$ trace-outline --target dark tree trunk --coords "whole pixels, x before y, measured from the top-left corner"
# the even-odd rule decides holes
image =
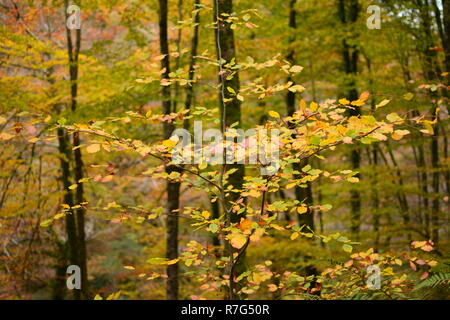
[[[57,130],[59,146],[58,145],[61,167],[61,179],[65,193],[64,194],[64,203],[73,208],[74,204],[72,191],[68,188],[71,186],[71,175],[69,162],[71,157],[69,137],[63,128],[58,128]],[[67,239],[66,246],[67,244],[68,260],[70,264],[79,266],[78,243],[76,220],[73,210],[71,210],[65,215],[65,220]],[[79,300],[81,297],[81,292],[74,288],[73,295],[75,300]]]
[[[297,12],[295,7],[297,0],[290,0],[289,5],[289,27],[290,31],[289,44],[289,50],[286,59],[293,65],[295,65],[295,49],[294,45],[295,39],[295,34],[297,26],[297,20],[296,22]],[[296,199],[310,206],[313,204],[313,196],[311,184],[307,183],[306,189],[299,186],[295,186],[295,193]],[[312,230],[314,230],[314,213],[312,209],[306,213],[298,215],[299,226],[305,225]],[[296,96],[295,92],[288,91],[286,97],[287,116],[292,116],[296,110]],[[293,166],[295,171],[301,172],[301,169],[309,163],[307,159],[299,163],[295,163]],[[291,76],[289,76],[286,81],[296,83]],[[294,178],[301,178],[298,176]]]
[[[450,0],[442,0],[443,4],[443,19],[444,33],[444,37],[443,41],[445,53],[446,72],[450,72]]]
[[[179,69],[181,64],[181,54],[182,32],[182,28],[178,28],[176,43],[176,49],[178,54],[176,58],[175,59],[175,71]],[[172,100],[172,108],[173,112],[177,112],[177,104],[179,99],[180,91],[180,86],[178,82],[176,82],[174,86],[174,96]],[[178,0],[178,14],[177,21],[183,21],[183,0]]]
[[[427,215],[432,239],[437,244],[439,240],[439,221],[440,201],[439,197],[440,187],[440,176],[439,153],[439,127],[437,123],[433,125],[432,141],[430,145],[432,174],[432,188],[433,192],[431,214]],[[420,12],[421,23],[423,30],[424,45],[423,49],[424,53],[424,72],[426,80],[430,82],[439,80],[441,72],[435,50],[429,50],[434,46],[433,39],[429,35],[433,32],[430,23],[430,5],[428,0],[419,0],[417,1]],[[430,110],[431,115],[435,118],[437,107],[437,92],[430,92],[430,99],[434,101]]]
[[[214,219],[218,219],[220,216],[220,207],[218,201],[220,201],[216,199],[216,201],[212,202],[211,201],[212,218]],[[212,236],[212,245],[217,249],[221,246],[220,239],[219,240],[218,234],[213,233]],[[218,255],[220,254],[219,250],[215,250],[216,255]]]
[[[66,295],[66,281],[67,273],[66,275],[67,265],[67,261],[65,244],[56,239],[58,249],[55,253],[55,266],[54,264],[55,272],[55,278],[53,282],[52,289],[52,300],[64,300]]]
[[[342,41],[342,54],[346,76],[347,78],[345,82],[345,95],[348,100],[353,101],[358,99],[358,92],[356,88],[356,78],[358,70],[358,63],[359,51],[357,45],[349,43],[349,39],[345,38]],[[338,0],[338,14],[344,28],[354,25],[358,18],[360,9],[358,0]],[[360,192],[355,189],[351,189],[351,232],[358,240],[361,222],[361,199]],[[359,171],[361,162],[360,149],[358,146],[354,146],[350,155],[353,171]],[[355,107],[349,111],[350,116],[360,116],[360,107]],[[355,177],[361,177],[358,173]]]
[[[178,259],[178,215],[180,191],[180,184],[167,181],[167,225],[166,256],[168,260]],[[161,61],[161,68],[165,70],[160,79],[169,80],[170,67],[168,37],[168,26],[167,22],[168,10],[168,4],[167,0],[159,0],[159,30],[160,52],[164,57]],[[167,266],[167,275],[168,275],[166,292],[168,300],[177,300],[179,287],[178,276],[178,263]],[[163,113],[167,115],[171,113],[171,91],[170,86],[162,86],[161,93],[162,97]],[[163,127],[164,138],[169,139],[175,128],[173,123],[164,122]],[[180,170],[175,166],[166,166],[166,171],[168,174]]]
[[[217,55],[219,63],[219,75],[220,93],[219,98],[221,114],[221,124],[223,132],[233,124],[238,123],[237,128],[241,128],[241,102],[226,88],[231,88],[234,92],[239,93],[240,89],[239,74],[237,70],[232,70],[224,65],[231,63],[237,63],[234,36],[230,23],[226,22],[226,17],[222,14],[229,15],[233,12],[232,4],[232,0],[216,0],[214,3],[214,21],[217,23],[215,35]],[[232,185],[236,189],[242,189],[245,172],[244,164],[223,164],[222,171],[236,169],[236,171],[228,177],[228,185]],[[232,278],[237,277],[245,270],[245,252],[236,264],[232,264],[231,269],[233,272]],[[243,214],[239,215],[230,209],[227,214],[227,225],[234,223],[238,223]],[[230,287],[226,299],[237,299],[234,279],[230,279]],[[231,202],[235,201],[239,198],[239,193],[230,193],[226,200],[226,207]],[[232,257],[236,250],[227,244],[226,255]],[[223,158],[226,159],[226,153]]]
[[[184,116],[188,116],[194,99],[194,85],[193,81],[195,73],[195,65],[198,48],[199,32],[200,16],[199,12],[196,12],[194,18],[194,33],[192,39],[191,49],[191,53],[189,65],[189,85],[187,86],[186,93],[185,109],[189,112]],[[183,126],[188,131],[190,126],[189,119],[185,119],[183,125]],[[200,0],[195,0],[194,10],[199,9],[198,5],[200,4]]]
[[[74,164],[74,176],[77,187],[75,196],[76,204],[81,206],[75,210],[76,217],[75,219],[76,223],[78,246],[77,250],[79,265],[81,272],[81,295],[82,299],[90,299],[88,282],[87,258],[85,232],[85,217],[86,211],[85,206],[81,204],[85,202],[83,185],[80,181],[83,177],[83,164],[80,143],[80,137],[78,132],[73,132]],[[71,110],[74,114],[77,109],[78,83],[79,55],[81,43],[81,29],[76,29],[75,34],[75,44],[73,44],[71,30],[66,26],[67,47],[69,59],[69,71],[71,86]],[[67,9],[69,4],[67,0],[65,1],[66,21],[67,21],[69,17],[67,13]]]
[[[445,53],[445,60],[446,72],[450,72],[450,0],[442,0],[443,6],[443,17],[444,35],[443,42]],[[450,169],[447,165],[445,172],[446,183],[447,189],[447,196],[449,199],[447,202],[448,204],[448,212],[450,212],[450,173]],[[447,134],[448,130],[445,128],[443,128],[444,142],[444,157],[448,160],[448,141]],[[446,78],[447,79],[446,83],[449,87],[450,83],[448,75]]]
[[[379,204],[378,183],[377,174],[378,170],[379,160],[378,150],[377,146],[373,146],[368,148],[369,155],[368,158],[370,162],[372,156],[372,166],[373,164],[372,173],[373,171],[372,177],[373,179],[371,191],[371,198],[373,217],[373,226],[375,234],[374,248],[376,252],[379,250],[380,240],[380,221]],[[371,59],[363,52],[365,58],[369,76],[369,87],[371,92],[373,92],[374,86],[374,80],[372,76],[372,66]],[[376,102],[374,96],[372,96],[371,101],[371,112],[374,113],[376,109]],[[371,149],[371,156],[370,154]]]

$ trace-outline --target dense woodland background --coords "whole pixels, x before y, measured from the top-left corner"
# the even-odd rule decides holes
[[[450,0],[259,0],[107,0],[53,1],[0,0],[0,299],[396,299],[449,299],[450,261],[450,171],[449,142]],[[202,121],[205,128],[253,127],[259,126],[283,128],[283,165],[277,176],[261,176],[252,165],[176,165],[170,162],[171,134],[175,128],[192,129],[194,121]],[[378,265],[381,270],[381,289],[370,290],[366,285],[368,265]],[[81,267],[81,290],[67,290],[68,265]],[[67,29],[68,9],[73,3],[81,8],[81,29]],[[368,29],[369,5],[381,7],[381,29]]]

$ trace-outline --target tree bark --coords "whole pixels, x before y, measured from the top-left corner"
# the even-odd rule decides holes
[[[75,196],[76,200],[76,204],[81,206],[75,210],[76,218],[75,217],[77,233],[79,264],[81,272],[81,295],[82,299],[90,299],[88,283],[87,256],[85,233],[85,217],[86,211],[85,206],[81,203],[85,202],[83,185],[80,181],[83,177],[83,163],[80,145],[80,137],[78,132],[74,132],[72,138],[72,142],[74,150],[74,176],[77,187]],[[75,44],[73,44],[71,31],[66,24],[67,49],[69,60],[69,69],[71,93],[71,109],[72,113],[75,113],[77,109],[78,85],[79,55],[81,44],[81,28],[75,30]],[[65,0],[66,22],[69,17],[67,11],[69,5],[69,1]]]
[[[72,191],[68,188],[71,186],[71,175],[69,162],[71,158],[70,145],[69,137],[63,128],[58,128],[57,131],[59,145],[58,148],[61,166],[61,179],[65,193],[64,194],[64,203],[73,208],[74,204]],[[76,221],[75,214],[72,209],[67,212],[65,219],[65,225],[67,237],[67,242],[66,242],[68,257],[69,264],[79,266],[78,241]],[[81,292],[74,288],[73,295],[75,300],[79,300],[81,297]]]
[[[166,256],[168,260],[178,259],[178,214],[180,191],[180,184],[168,181],[166,186],[167,194],[167,223],[166,246]],[[170,66],[168,36],[168,25],[167,21],[168,13],[168,4],[167,0],[159,0],[159,31],[160,53],[165,56],[161,61],[161,67],[164,71],[161,75],[161,80],[169,80]],[[178,263],[167,266],[167,283],[166,292],[168,300],[177,300],[179,288],[178,273],[179,270]],[[163,113],[167,115],[171,113],[171,91],[170,86],[162,86],[161,92],[162,98]],[[169,139],[175,128],[173,122],[164,122],[163,129],[164,139]],[[170,175],[172,172],[180,170],[175,166],[170,165],[166,167],[166,172]]]
[[[444,46],[445,54],[446,72],[450,72],[450,0],[442,0],[443,6],[443,19],[444,33],[445,35],[443,41]]]
[[[214,5],[214,21],[217,23],[215,35],[217,56],[219,64],[219,84],[220,92],[219,97],[221,116],[221,126],[224,133],[232,124],[237,123],[237,128],[241,128],[241,102],[227,88],[231,88],[234,92],[239,93],[240,89],[239,74],[238,70],[232,70],[225,65],[236,63],[236,51],[234,37],[234,33],[231,28],[231,24],[226,21],[227,16],[222,15],[230,15],[233,11],[232,0],[215,0]],[[232,185],[234,189],[242,189],[245,172],[244,164],[222,164],[222,171],[236,169],[234,173],[230,174],[228,178],[228,185]],[[245,250],[236,264],[232,263],[231,270],[233,273],[232,278],[238,277],[245,269]],[[239,215],[232,210],[227,213],[227,225],[234,223],[238,223],[244,214]],[[225,298],[228,299],[234,299],[238,298],[237,293],[238,289],[234,287],[235,283],[231,278],[229,292]],[[239,197],[239,193],[231,193],[226,199],[226,205],[236,201]],[[227,244],[225,255],[233,259],[233,254],[238,251]],[[224,159],[226,159],[226,150],[224,150]]]
[[[186,89],[186,93],[185,108],[188,112],[184,115],[188,117],[194,98],[194,83],[193,83],[195,72],[195,65],[198,48],[199,32],[200,16],[200,12],[194,12],[194,28],[191,46],[191,53],[189,65],[189,84]],[[190,123],[189,119],[184,119],[183,128],[189,131]],[[197,10],[201,0],[195,0],[194,6],[194,10]]]
[[[349,43],[349,40],[345,36],[342,41],[342,55],[344,63],[344,67],[347,78],[345,82],[345,95],[349,101],[353,101],[358,99],[358,92],[356,88],[356,84],[355,77],[357,76],[359,51],[357,45]],[[354,25],[358,18],[360,9],[358,0],[338,0],[338,14],[344,27]],[[358,241],[361,222],[361,199],[360,192],[355,189],[351,189],[351,231]],[[360,150],[358,146],[354,146],[350,156],[353,170],[359,171],[361,161]],[[349,111],[349,116],[360,116],[360,107],[355,107]],[[360,178],[360,173],[354,176]]]
[[[294,49],[295,35],[297,24],[296,18],[297,16],[297,12],[295,7],[297,2],[296,0],[290,0],[289,5],[289,27],[290,31],[289,40],[289,51],[285,59],[295,66],[295,47]],[[310,207],[313,203],[313,195],[311,183],[307,183],[306,188],[298,186],[295,187],[295,195],[296,199],[306,204]],[[314,212],[312,209],[305,213],[298,216],[298,221],[300,226],[305,225],[312,230],[314,230]],[[286,104],[288,116],[292,116],[296,110],[296,93],[294,92],[288,91],[286,95]],[[295,163],[293,167],[295,171],[301,172],[301,169],[308,164],[308,160],[306,159],[300,163]],[[286,81],[295,84],[294,79],[289,75]],[[298,175],[294,178],[299,178],[302,176]]]
[[[440,189],[440,176],[439,153],[439,127],[437,122],[433,126],[433,132],[430,146],[432,173],[432,188],[433,192],[431,213],[429,216],[429,222],[432,240],[437,244],[439,240],[439,221],[440,201],[439,197]],[[419,8],[422,28],[425,43],[423,48],[424,52],[424,71],[425,77],[428,82],[439,80],[441,72],[437,58],[436,51],[430,49],[434,46],[433,39],[429,35],[431,34],[432,30],[430,23],[430,5],[428,0],[417,0]],[[430,110],[431,116],[435,117],[436,115],[438,97],[436,92],[431,92],[430,95],[432,106]]]

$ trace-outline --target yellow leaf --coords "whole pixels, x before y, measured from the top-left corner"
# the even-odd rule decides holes
[[[433,267],[437,265],[439,263],[437,261],[433,260],[431,261],[429,261],[428,264],[430,267]]]
[[[235,94],[236,94],[236,91],[231,87],[227,87],[227,89],[230,93]]]
[[[378,132],[376,132],[372,134],[372,137],[378,140],[382,141],[386,141],[387,139],[388,138],[384,135]]]
[[[77,188],[79,186],[77,184],[73,184],[67,188],[71,189],[69,190],[73,190]]]
[[[0,140],[9,140],[13,138],[14,136],[10,134],[6,133],[2,132],[4,133],[0,133]]]
[[[294,65],[296,66],[292,66],[289,71],[293,73],[297,73],[302,71],[303,69],[303,67],[302,66]]]
[[[299,233],[297,232],[295,232],[291,234],[290,238],[291,240],[295,240],[297,237],[298,239]]]
[[[396,133],[403,136],[410,134],[410,131],[406,130],[396,130],[395,133]]]
[[[401,260],[397,258],[397,259],[394,260],[397,265],[402,266],[402,264],[403,264]]]
[[[0,125],[4,124],[5,122],[6,124],[6,119],[0,116]]]
[[[177,263],[180,259],[178,258],[176,259],[170,260],[165,263],[168,265],[172,265]]]
[[[353,183],[357,183],[359,182],[359,178],[355,177],[350,177],[346,179],[347,181]]]
[[[300,93],[306,90],[305,87],[304,87],[300,85],[293,85],[295,86],[291,86],[288,90],[292,92],[300,92]]]
[[[211,215],[210,212],[206,211],[203,211],[202,213],[202,217],[206,218],[204,219],[209,219]]]
[[[245,235],[238,233],[234,233],[229,236],[229,239],[231,244],[234,248],[239,249],[243,247],[246,243],[247,242],[247,238]]]
[[[57,220],[65,216],[65,213],[60,213],[56,214],[53,218],[55,219],[53,220]]]
[[[343,105],[347,105],[351,103],[350,102],[348,99],[344,98],[343,98],[339,100],[339,103]]]
[[[173,148],[177,143],[178,142],[170,139],[166,140],[165,139],[162,143],[165,147],[169,148]]]
[[[98,293],[94,298],[94,300],[103,300],[103,299]]]
[[[306,102],[302,99],[300,102],[300,109],[303,113],[306,109]]]
[[[296,186],[298,184],[295,183],[291,183],[289,184],[285,187],[286,189],[290,189]]]
[[[100,144],[91,144],[93,145],[89,145],[86,150],[87,152],[92,154],[97,152],[100,151]]]
[[[270,226],[275,229],[279,231],[284,231],[285,229],[285,228],[279,225],[275,224],[271,224]]]
[[[260,240],[263,235],[264,235],[265,231],[263,228],[259,228],[254,231],[254,232],[250,237],[251,241],[252,241],[256,242]]]
[[[297,206],[297,211],[299,214],[303,214],[307,212],[308,210],[309,209],[305,206],[299,206],[298,208]]]
[[[360,96],[358,100],[364,102],[369,98],[370,94],[368,91],[364,91]]]
[[[359,99],[354,101],[353,102],[352,100],[351,105],[356,106],[363,106],[365,103],[365,101]]]
[[[278,112],[274,111],[269,111],[268,113],[271,117],[276,118],[280,118],[280,116]]]
[[[403,98],[408,101],[412,100],[414,98],[414,94],[412,93],[408,93],[404,95]]]
[[[343,142],[347,144],[351,144],[352,142],[352,138],[350,137],[344,137],[343,140]]]
[[[386,99],[382,100],[378,105],[377,103],[376,108],[379,108],[387,105],[390,101],[391,100]]]
[[[122,267],[128,270],[134,270],[136,269],[132,266],[126,266]]]
[[[278,290],[278,287],[274,284],[268,284],[268,288],[269,292],[274,292]]]
[[[156,60],[160,60],[165,59],[163,58],[167,55],[166,54],[160,55],[159,55],[153,58]]]
[[[391,113],[387,115],[386,118],[389,122],[398,122],[403,121],[403,119],[395,113]]]

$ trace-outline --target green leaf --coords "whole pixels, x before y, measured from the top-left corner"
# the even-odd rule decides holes
[[[414,98],[414,94],[409,92],[409,93],[406,94],[402,97],[406,100],[409,101],[413,99]]]
[[[351,253],[353,249],[353,248],[352,246],[348,244],[344,244],[342,247],[344,251],[349,252],[347,253]]]
[[[219,231],[219,226],[217,224],[213,223],[211,223],[208,228],[209,228],[210,231],[214,233],[217,233],[218,229]]]

